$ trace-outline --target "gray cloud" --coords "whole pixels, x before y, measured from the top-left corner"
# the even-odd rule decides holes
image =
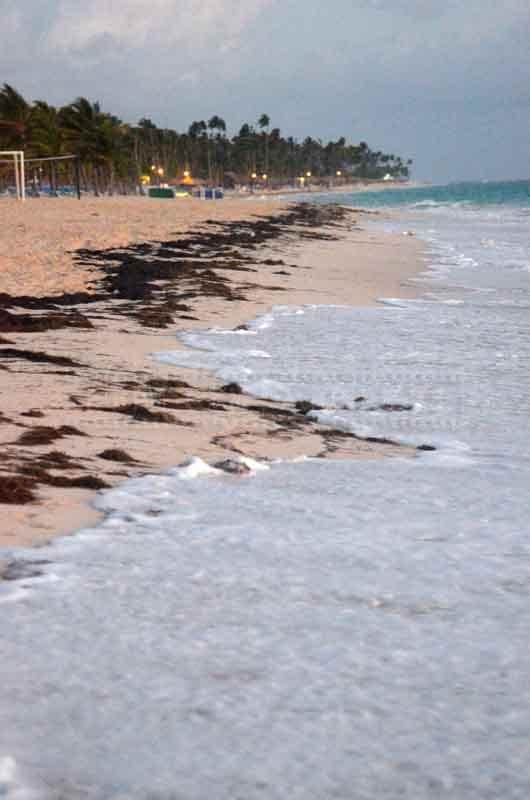
[[[42,97],[61,104],[82,93],[99,101],[131,122],[146,114],[158,123],[183,128],[193,119],[219,113],[234,127],[266,111],[285,132],[297,136],[308,133],[325,138],[342,134],[415,159],[418,177],[428,179],[517,177],[526,173],[530,159],[528,128],[530,72],[530,9],[527,0],[445,0],[334,0],[327,5],[318,0],[93,0],[89,5],[79,0],[25,0],[18,5],[0,0],[0,79],[14,84],[31,98]]]

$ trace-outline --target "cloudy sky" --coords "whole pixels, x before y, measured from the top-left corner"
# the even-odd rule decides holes
[[[267,0],[0,0],[0,82],[11,83],[30,99],[44,99],[61,105],[81,94],[98,101],[130,123],[146,115],[158,124],[183,129],[193,120],[220,114],[232,131],[266,111],[286,135],[367,140],[371,146],[415,159],[415,177],[424,180],[529,178],[530,172],[530,0]]]

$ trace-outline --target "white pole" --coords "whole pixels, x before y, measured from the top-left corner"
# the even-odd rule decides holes
[[[18,163],[18,157],[17,152],[13,154],[15,172],[16,194],[17,200],[20,199],[20,181]]]
[[[20,157],[21,181],[21,192],[22,202],[25,202],[26,197],[25,176],[25,157],[24,152],[20,152]]]

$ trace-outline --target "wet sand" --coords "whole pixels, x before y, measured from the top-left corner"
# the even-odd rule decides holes
[[[0,438],[3,455],[0,476],[0,548],[38,545],[98,520],[90,504],[96,490],[119,483],[125,478],[174,466],[192,454],[211,462],[237,454],[270,459],[302,456],[375,458],[415,452],[389,443],[364,440],[320,427],[290,404],[271,403],[225,390],[208,374],[161,364],[148,357],[152,353],[183,346],[174,338],[179,331],[208,327],[235,328],[278,304],[328,303],[357,306],[373,305],[382,296],[415,296],[416,289],[405,282],[423,268],[421,246],[413,239],[364,231],[359,214],[307,218],[275,201],[235,200],[213,203],[188,200],[171,203],[132,197],[94,200],[29,201],[24,207],[8,201],[0,209],[10,220],[0,231]]]

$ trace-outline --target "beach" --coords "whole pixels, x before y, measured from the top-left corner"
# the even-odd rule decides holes
[[[349,436],[327,446],[323,427],[302,419],[291,403],[284,409],[293,419],[273,413],[278,404],[265,402],[256,410],[251,396],[221,392],[222,386],[204,371],[178,369],[151,359],[150,354],[184,347],[176,338],[178,332],[211,328],[235,329],[277,305],[332,304],[370,307],[382,296],[414,296],[417,290],[405,283],[422,268],[422,248],[414,239],[364,231],[361,214],[347,214],[336,219],[280,220],[291,212],[288,204],[251,199],[209,203],[190,199],[176,204],[139,198],[106,198],[89,200],[31,201],[23,205],[8,201],[1,208],[5,220],[0,239],[0,290],[2,294],[2,369],[0,376],[4,495],[0,547],[37,545],[95,522],[102,516],[90,506],[95,491],[120,483],[128,477],[167,469],[194,455],[211,462],[235,453],[259,459],[286,459],[308,456],[371,458],[402,453],[405,448]],[[119,264],[119,249],[140,248],[142,258],[153,261],[162,242],[178,242],[196,235],[218,234],[243,219],[251,226],[239,243],[237,226],[229,231],[230,246],[207,240],[197,262],[191,249],[184,254],[189,273],[183,278],[167,274],[157,293],[133,283],[124,287],[122,278],[137,268],[124,260],[112,285],[97,253],[114,247]],[[266,218],[281,222],[277,229],[264,227],[255,246],[252,226]],[[172,253],[182,261],[183,253]]]

